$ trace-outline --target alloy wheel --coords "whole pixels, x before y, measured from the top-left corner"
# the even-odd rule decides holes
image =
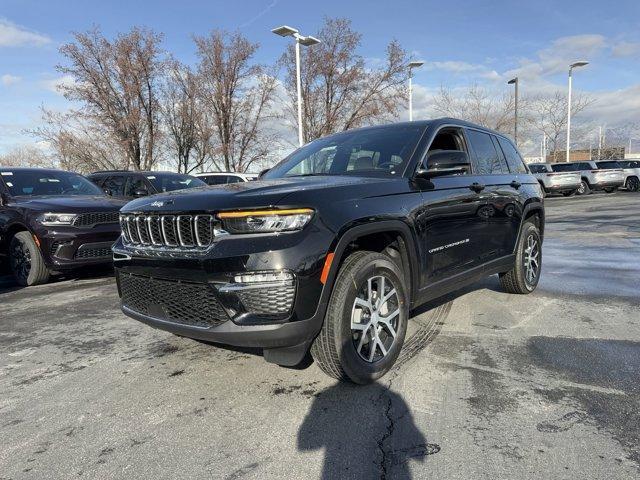
[[[586,186],[584,182],[581,182],[578,187],[577,191],[580,195],[584,194],[586,190]]]
[[[369,363],[374,363],[386,357],[395,342],[400,318],[400,303],[397,291],[391,280],[383,275],[379,275],[369,278],[360,289],[354,301],[351,317],[351,330],[354,347],[360,358]]]
[[[10,262],[12,271],[18,276],[26,279],[29,275],[31,267],[31,256],[29,247],[20,242],[15,242],[11,249]]]
[[[527,237],[524,253],[524,259],[523,261],[525,269],[525,278],[528,285],[533,285],[538,275],[540,263],[539,260],[540,252],[538,240],[535,235],[531,234]]]

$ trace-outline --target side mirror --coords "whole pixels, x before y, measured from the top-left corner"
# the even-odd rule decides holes
[[[257,178],[258,179],[262,178],[266,173],[270,171],[270,170],[268,167],[267,169],[263,169],[259,174]]]
[[[147,196],[148,195],[148,191],[145,189],[136,189],[134,193],[134,197],[138,198],[139,197]]]
[[[439,176],[464,174],[469,172],[470,168],[470,161],[467,153],[459,150],[445,150],[443,151],[436,151],[428,153],[422,167],[416,172],[416,176],[420,178],[431,178]]]

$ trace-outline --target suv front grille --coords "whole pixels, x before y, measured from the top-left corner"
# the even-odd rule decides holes
[[[158,319],[180,324],[204,328],[212,328],[230,319],[216,297],[213,289],[207,284],[158,279],[142,276],[119,272],[118,279],[123,305],[136,312]]]
[[[80,228],[89,228],[99,224],[107,224],[118,223],[119,214],[116,210],[115,212],[98,212],[84,213],[80,214],[75,218],[73,222],[73,226]]]
[[[94,247],[90,248],[82,248],[77,250],[74,257],[76,259],[82,259],[105,258],[111,256],[112,252],[110,247]]]
[[[214,239],[214,217],[208,214],[198,215],[155,215],[127,214],[120,216],[120,224],[125,244],[140,247],[167,247],[171,248],[204,249],[211,245]]]

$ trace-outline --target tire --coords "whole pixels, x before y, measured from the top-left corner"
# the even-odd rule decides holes
[[[611,187],[609,188],[604,188],[604,191],[607,193],[613,193],[618,189],[615,187]]]
[[[629,177],[626,181],[625,186],[627,190],[634,192],[636,192],[640,190],[640,180],[636,177]]]
[[[26,231],[22,231],[15,234],[10,242],[9,251],[9,259],[10,267],[16,282],[22,286],[31,286],[45,283],[49,280],[50,272],[45,265],[43,257],[30,232]]]
[[[561,192],[564,197],[570,197],[576,194],[577,190],[572,190],[570,191]]]
[[[510,271],[500,274],[500,283],[506,292],[516,294],[528,294],[534,291],[538,283],[541,271],[542,259],[541,240],[539,231],[537,227],[534,223],[527,221],[523,225],[520,237],[519,237],[514,267]],[[531,276],[527,264],[534,268],[533,262],[528,262],[530,248],[533,248],[534,257],[537,261],[535,267],[535,275]]]
[[[401,268],[388,255],[360,250],[348,256],[339,270],[328,305],[324,323],[311,348],[311,354],[321,369],[328,375],[337,379],[362,384],[370,383],[380,378],[392,368],[401,350],[405,337],[409,315],[407,289]],[[381,286],[383,290],[383,296],[392,295],[387,300],[380,303]],[[377,323],[378,318],[388,321]],[[395,338],[391,333],[392,329],[395,333]],[[395,295],[390,291],[395,290]],[[383,284],[381,278],[385,279]],[[382,316],[378,317],[380,311]]]
[[[582,180],[577,190],[576,191],[577,195],[587,195],[591,193],[591,190],[587,181],[583,180]]]

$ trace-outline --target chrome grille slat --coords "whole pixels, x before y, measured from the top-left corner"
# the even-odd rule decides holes
[[[146,249],[175,250],[191,251],[204,250],[214,242],[214,216],[209,214],[193,215],[162,215],[122,214],[120,218],[120,225],[123,232],[123,242],[142,250]]]

